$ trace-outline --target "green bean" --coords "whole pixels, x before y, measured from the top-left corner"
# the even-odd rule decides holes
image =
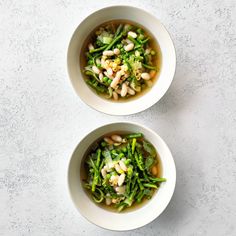
[[[99,168],[100,161],[101,153],[101,149],[98,149],[97,152],[97,158],[96,163],[96,167]]]
[[[134,197],[137,191],[138,187],[137,185],[133,190],[129,197],[127,198],[125,198],[127,199],[123,202],[130,206],[132,205]]]
[[[95,73],[89,70],[86,70],[85,73],[86,75],[91,76],[99,83],[102,84],[102,83],[96,75]]]
[[[128,36],[128,39],[133,42],[135,46],[137,46],[141,44],[133,38],[134,37]]]
[[[97,188],[96,190],[100,193],[94,192],[93,196],[93,200],[97,203],[101,203],[102,202],[104,198],[104,194],[101,189]]]
[[[127,207],[128,204],[124,203],[120,203],[120,205],[118,207],[118,212],[122,211],[125,207]]]
[[[104,202],[106,198],[117,199],[117,203],[112,203],[112,206],[117,208],[118,212],[122,211],[136,203],[140,203],[144,199],[150,199],[154,193],[155,189],[159,188],[162,182],[166,182],[166,179],[161,177],[159,178],[153,176],[149,170],[151,166],[155,163],[156,150],[152,144],[144,139],[139,139],[144,136],[140,133],[132,133],[134,134],[121,135],[122,141],[127,136],[133,138],[127,140],[119,146],[109,145],[104,141],[99,141],[93,144],[91,151],[88,155],[88,160],[85,162],[88,167],[87,178],[85,183],[83,183],[83,187],[89,191],[94,202],[99,203]],[[118,161],[122,160],[128,170],[122,170],[122,173],[125,173],[124,183],[120,186],[125,186],[125,192],[122,194],[116,191],[117,184],[113,182],[115,176],[117,176],[121,174],[120,170],[115,165],[118,163],[123,169],[121,162]],[[92,83],[97,83],[93,79]]]
[[[143,134],[141,133],[135,133],[127,135],[126,136],[127,139],[139,138],[143,137]]]
[[[134,157],[135,155],[135,160],[137,164],[137,165],[142,172],[144,169],[142,165],[142,162],[141,162],[137,153],[136,151],[135,153]]]
[[[123,27],[123,26],[124,25],[120,24],[117,29],[115,34],[114,37],[117,37],[120,33]]]
[[[121,34],[115,38],[105,49],[105,50],[109,50],[112,46],[122,38],[122,34]]]
[[[144,187],[153,188],[157,189],[158,187],[154,184],[148,183],[144,183],[143,185]]]
[[[157,70],[157,68],[153,66],[142,63],[142,66],[145,68],[152,70]]]
[[[94,192],[96,188],[97,182],[98,184],[99,174],[95,164],[93,162],[91,158],[91,162],[93,166],[94,172],[94,174],[92,184],[92,189],[91,187],[92,192]]]
[[[141,170],[144,171],[144,162],[143,157],[141,152],[139,152],[138,156],[139,154],[138,158],[139,156],[139,162],[142,168]]]
[[[137,196],[136,198],[138,203],[140,203],[145,194],[145,192],[144,191],[140,191],[140,192]]]
[[[144,44],[148,42],[150,38],[148,36],[147,38],[141,41],[142,40],[140,40],[142,44]]]
[[[106,45],[103,46],[99,48],[89,50],[89,53],[93,53],[102,51],[108,46]]]
[[[126,185],[126,187],[125,191],[126,195],[129,195],[130,193],[130,191],[131,179],[129,179]]]
[[[137,180],[140,190],[143,190],[144,188],[144,187],[139,178]]]
[[[99,169],[99,173],[101,173],[101,169],[103,168],[105,160],[103,159],[100,165]]]
[[[89,80],[85,80],[87,81],[85,82],[98,92],[100,93],[104,93],[106,91],[105,88],[99,86],[94,84],[95,83],[91,83],[93,82]]]
[[[132,178],[133,172],[133,167],[131,166],[129,166],[127,170],[127,176],[130,180]]]
[[[166,182],[166,178],[157,178],[149,177],[150,180],[154,182]]]
[[[144,33],[143,29],[139,28],[137,29],[137,33],[142,34]]]
[[[134,154],[136,143],[136,138],[133,138],[132,143],[132,154]]]

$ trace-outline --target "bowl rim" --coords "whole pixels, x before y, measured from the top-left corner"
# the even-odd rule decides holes
[[[172,198],[175,191],[176,185],[176,177],[177,179],[176,167],[174,159],[172,154],[168,146],[164,140],[154,131],[150,128],[144,125],[137,122],[125,121],[115,121],[113,122],[108,122],[101,125],[94,129],[92,129],[84,134],[82,138],[81,138],[76,146],[73,150],[72,154],[70,156],[69,162],[67,168],[67,190],[69,193],[70,198],[73,203],[74,206],[81,216],[89,222],[103,229],[112,231],[117,232],[125,232],[141,228],[149,224],[158,218],[165,210],[171,201]],[[103,128],[109,125],[113,125],[116,124],[129,124],[139,126],[156,136],[164,143],[171,156],[171,161],[172,159],[174,169],[173,176],[174,183],[173,187],[170,192],[169,196],[169,200],[167,204],[165,206],[160,213],[151,220],[149,222],[145,222],[141,224],[137,227],[129,228],[131,229],[126,229],[122,230],[118,229],[107,228],[96,223],[91,220],[83,214],[82,214],[81,210],[77,207],[73,197],[72,192],[70,186],[70,176],[69,178],[70,172],[70,167],[72,159],[73,156],[82,141],[87,138],[87,136],[91,134],[89,133],[95,132],[99,129]],[[149,200],[152,201],[152,200],[153,199]]]
[[[67,49],[67,73],[69,77],[71,85],[72,85],[73,89],[76,94],[84,104],[97,111],[104,114],[118,116],[125,116],[140,113],[148,109],[153,106],[159,101],[161,100],[166,93],[170,87],[172,83],[176,73],[177,58],[176,54],[176,50],[174,42],[170,33],[162,22],[153,14],[142,8],[138,7],[133,7],[135,6],[121,4],[121,5],[117,4],[116,5],[112,5],[105,7],[99,8],[94,11],[92,11],[81,20],[74,30],[72,35],[70,38],[69,43]],[[134,111],[129,112],[128,108],[125,112],[121,113],[116,113],[100,110],[95,106],[92,106],[94,105],[88,103],[86,99],[82,98],[76,90],[73,84],[73,82],[71,76],[70,77],[69,53],[72,41],[79,27],[92,15],[104,10],[108,10],[112,8],[116,8],[119,7],[124,7],[133,9],[138,10],[150,15],[151,17],[155,18],[164,29],[168,35],[170,39],[170,43],[172,44],[173,48],[173,54],[174,68],[172,78],[168,80],[168,85],[166,89],[163,93],[158,99],[154,99],[143,108],[138,108]],[[158,41],[155,36],[154,35],[154,39]],[[141,95],[140,100],[141,102],[142,97]]]

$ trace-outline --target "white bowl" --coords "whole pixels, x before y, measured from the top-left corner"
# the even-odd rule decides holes
[[[176,56],[174,46],[169,34],[165,28],[156,17],[141,9],[129,6],[112,6],[110,7],[104,8],[93,13],[82,21],[75,31],[71,39],[68,50],[67,60],[69,77],[76,92],[85,103],[91,107],[101,112],[113,115],[128,115],[140,112],[150,107],[160,100],[162,96],[166,93],[173,79],[176,66]],[[136,99],[130,100],[123,102],[114,102],[100,97],[90,89],[84,80],[82,74],[83,68],[80,68],[79,59],[83,42],[92,30],[102,23],[115,19],[126,19],[137,23],[149,30],[159,43],[162,55],[162,62],[161,71],[158,80],[148,92]]]
[[[70,162],[68,172],[68,184],[71,197],[76,207],[85,218],[91,222],[103,228],[120,231],[136,229],[145,225],[152,221],[162,213],[167,206],[174,192],[176,180],[176,170],[173,158],[169,149],[165,142],[155,132],[144,126],[136,123],[120,122],[118,123],[111,123],[98,128],[86,135],[80,142],[73,152]],[[86,194],[81,183],[80,174],[81,161],[86,151],[91,144],[100,137],[106,134],[115,131],[140,132],[144,134],[145,138],[153,144],[158,152],[162,163],[163,175],[167,180],[165,183],[162,183],[158,191],[149,201],[139,208],[121,213],[112,212],[104,209],[96,205]]]

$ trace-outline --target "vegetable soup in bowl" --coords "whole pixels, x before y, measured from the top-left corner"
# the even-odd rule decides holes
[[[176,178],[176,174],[175,165],[171,153],[163,140],[154,132],[146,127],[139,124],[127,122],[121,122],[117,123],[113,123],[100,127],[86,135],[78,145],[72,155],[69,166],[68,177],[69,190],[74,204],[81,214],[91,222],[101,227],[108,229],[121,231],[134,229],[145,225],[153,220],[161,214],[168,204],[174,191]]]
[[[68,71],[73,87],[82,100],[94,109],[108,114],[117,115],[124,115],[133,114],[145,110],[157,102],[165,93],[171,84],[175,71],[176,62],[175,51],[172,41],[168,33],[164,27],[155,17],[140,9],[129,6],[111,6],[113,7],[104,8],[88,16],[76,29],[69,44],[67,62],[68,60]]]

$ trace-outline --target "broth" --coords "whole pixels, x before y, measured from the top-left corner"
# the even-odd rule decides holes
[[[97,37],[95,33],[100,27],[105,27],[109,25],[113,27],[117,28],[118,25],[123,24],[129,24],[138,28],[139,28],[143,29],[146,36],[150,38],[148,42],[149,47],[155,50],[156,54],[152,59],[152,65],[156,67],[157,68],[156,73],[154,78],[150,79],[151,83],[152,81],[152,86],[150,87],[147,86],[139,92],[138,92],[133,96],[124,97],[120,97],[118,101],[113,98],[108,99],[105,94],[101,93],[97,94],[104,99],[109,100],[113,102],[124,102],[139,98],[149,91],[154,85],[158,79],[160,74],[162,61],[162,57],[160,47],[158,43],[155,39],[154,37],[146,28],[139,24],[131,21],[123,20],[111,20],[113,21],[108,21],[103,23],[92,30],[83,43],[79,59],[81,68],[85,68],[87,61],[86,53],[89,43],[93,43],[96,38]],[[89,77],[82,73],[85,81]],[[91,90],[95,93],[97,92],[94,89],[89,86]]]
[[[87,164],[86,163],[87,157],[88,159],[88,154],[97,147],[100,142],[104,139],[102,138],[106,137],[110,136],[114,134],[123,135],[130,134],[127,132],[118,131],[116,132],[109,133],[105,135],[104,135],[91,144],[85,153],[82,159],[80,170],[80,179],[83,186],[83,183],[87,180],[88,176],[89,169]],[[156,162],[152,167],[152,169],[155,165],[157,169],[157,174],[152,176],[159,178],[163,177],[162,176],[162,165],[160,157],[157,150],[155,148],[156,153],[155,162]],[[150,200],[143,198],[141,202],[139,203],[136,202],[130,207],[125,208],[122,212],[126,212],[131,211],[138,209]],[[108,204],[107,206],[104,200],[102,203],[94,203],[98,206],[110,211],[117,212],[117,208],[112,204],[108,206]],[[85,188],[83,188],[87,195],[91,200],[93,202],[91,191]],[[158,191],[158,189],[157,189],[153,191],[152,198]],[[150,142],[144,138],[139,138],[140,141],[144,140]],[[148,155],[149,154],[144,152],[144,158],[148,156]]]

